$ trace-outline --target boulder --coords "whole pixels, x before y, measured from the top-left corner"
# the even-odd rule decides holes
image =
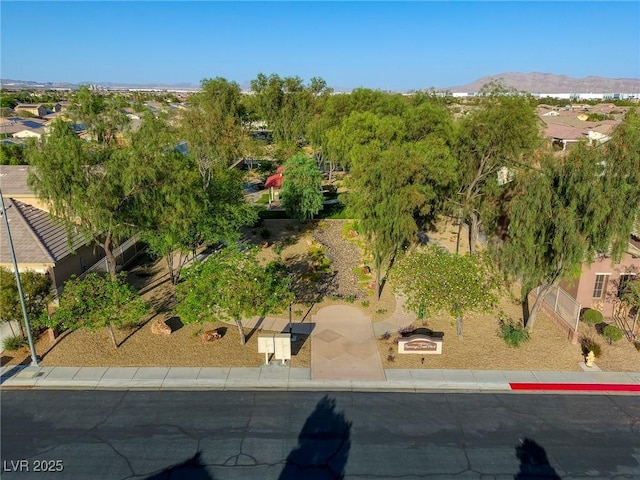
[[[222,338],[221,334],[216,330],[210,330],[203,332],[201,336],[202,340],[204,343],[209,342],[211,342]]]
[[[161,320],[157,320],[152,323],[151,327],[151,331],[153,334],[167,336],[171,334],[172,332],[171,328],[163,321]]]

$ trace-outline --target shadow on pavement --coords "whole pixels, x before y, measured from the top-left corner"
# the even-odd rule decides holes
[[[318,403],[315,409],[307,419],[298,437],[298,445],[288,456],[279,480],[291,480],[304,478],[305,480],[338,479],[344,478],[346,465],[350,448],[350,434],[352,422],[346,420],[343,413],[336,412],[336,400],[325,395]]]
[[[545,449],[531,439],[525,437],[516,448],[516,454],[520,462],[520,471],[514,476],[514,480],[533,480],[538,479],[561,480],[561,478],[550,464],[547,457]]]
[[[199,450],[193,457],[181,463],[166,468],[161,472],[145,478],[145,480],[215,480],[213,476],[206,470],[206,466],[201,462],[201,453]]]

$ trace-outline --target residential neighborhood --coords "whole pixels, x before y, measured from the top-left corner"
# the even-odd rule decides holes
[[[76,479],[515,479],[640,479],[640,159],[640,9],[631,2],[439,2],[2,2],[0,101],[0,477],[10,479],[53,477]]]

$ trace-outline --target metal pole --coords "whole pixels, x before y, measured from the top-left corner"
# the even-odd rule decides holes
[[[16,258],[9,225],[5,206],[1,191],[0,192],[0,197],[2,209],[2,214],[4,218],[4,222],[6,227],[9,249],[11,254],[18,291],[23,313],[24,321],[26,328],[29,346],[32,360],[31,365],[36,367],[40,365],[37,357],[33,340],[29,321],[23,292]]]

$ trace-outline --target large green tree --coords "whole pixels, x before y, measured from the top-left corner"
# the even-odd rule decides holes
[[[49,276],[29,270],[20,273],[21,286],[23,291],[28,318],[33,321],[40,317],[47,307],[48,302],[51,298],[51,281]],[[25,336],[23,321],[23,313],[14,272],[4,268],[0,267],[0,321],[7,322],[16,322],[20,325],[21,335]]]
[[[538,118],[535,111],[536,103],[531,97],[497,84],[489,84],[482,89],[478,106],[462,118],[459,125],[455,153],[459,161],[460,182],[457,194],[450,200],[459,217],[458,248],[460,231],[464,222],[469,225],[469,251],[474,254],[481,225],[484,224],[488,233],[492,233],[498,213],[494,199],[502,193],[497,182],[498,171],[504,167],[513,169],[518,165],[528,162],[529,157],[540,144]]]
[[[139,323],[148,312],[146,304],[133,288],[126,281],[126,274],[122,273],[113,281],[94,272],[90,272],[81,279],[73,278],[65,283],[65,287],[61,296],[59,306],[47,323],[49,327],[74,330],[80,328],[87,328],[93,331],[107,327],[114,346],[119,347],[112,327],[122,327]]]
[[[632,113],[614,134],[612,140],[601,147],[591,148],[579,143],[566,157],[557,157],[550,153],[543,154],[537,162],[539,166],[525,173],[509,206],[509,224],[506,240],[498,244],[496,257],[505,272],[522,281],[523,310],[528,330],[533,330],[538,311],[544,296],[564,278],[578,275],[582,262],[592,262],[597,253],[609,253],[616,262],[620,260],[627,247],[634,219],[640,209],[640,127],[638,116]],[[534,288],[540,288],[532,308],[528,309],[528,295]]]
[[[287,160],[284,165],[284,178],[282,188],[282,202],[289,216],[305,221],[314,217],[322,208],[323,197],[322,190],[322,177],[315,160],[301,153],[299,153]]]
[[[234,247],[229,247],[213,254],[203,262],[196,263],[185,270],[184,281],[178,285],[178,304],[176,311],[184,323],[211,321],[233,321],[237,326],[241,344],[245,344],[245,337],[241,320],[246,317],[280,311],[286,308],[293,300],[293,294],[290,287],[290,279],[283,264],[273,262],[265,267],[260,264],[255,250],[242,251]]]
[[[459,255],[450,252],[441,247],[434,246],[422,251],[417,251],[404,257],[395,265],[391,275],[391,279],[397,290],[407,297],[406,307],[419,315],[430,315],[444,310],[456,318],[458,338],[463,340],[463,316],[470,311],[490,311],[497,302],[496,292],[498,287],[497,277],[489,267],[485,258],[469,254]]]
[[[201,91],[189,97],[189,108],[183,111],[180,120],[182,138],[188,142],[189,155],[195,160],[206,188],[211,178],[214,165],[221,164],[226,167],[235,163],[241,156],[247,142],[247,138],[243,124],[243,119],[246,114],[239,85],[223,78],[219,77],[212,79],[204,79],[201,83]]]
[[[378,297],[381,293],[383,272],[405,245],[414,241],[420,218],[435,216],[456,178],[456,163],[445,141],[434,135],[417,142],[407,142],[406,137],[407,126],[401,117],[393,116],[380,117],[369,112],[352,114],[343,121],[335,148],[341,150],[340,154],[351,163],[351,175],[348,182],[349,194],[347,201],[349,208],[359,220],[365,235],[371,246],[376,273]]]

